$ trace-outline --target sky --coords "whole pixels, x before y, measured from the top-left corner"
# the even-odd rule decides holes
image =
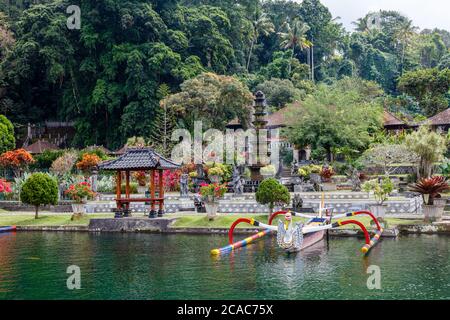
[[[322,3],[329,8],[334,17],[341,17],[340,22],[350,31],[355,28],[351,23],[371,11],[379,11],[380,9],[389,10],[395,10],[400,12],[412,19],[415,25],[421,29],[427,28],[432,29],[436,27],[442,29],[450,30],[450,1],[446,0],[321,0]]]

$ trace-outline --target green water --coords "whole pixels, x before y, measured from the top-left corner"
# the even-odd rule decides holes
[[[227,244],[224,236],[129,234],[50,233],[33,233],[0,234],[0,299],[331,299],[450,299],[450,238],[435,236],[403,237],[396,239],[385,239],[374,249],[369,257],[365,259],[358,253],[363,240],[352,238],[334,238],[328,246],[324,242],[298,254],[289,256],[276,247],[273,239],[266,239],[231,255],[213,259],[209,253],[209,249]],[[81,290],[68,290],[66,286],[66,268],[72,264],[81,268]],[[367,285],[367,267],[371,265],[379,265],[381,272],[381,290],[368,290]]]

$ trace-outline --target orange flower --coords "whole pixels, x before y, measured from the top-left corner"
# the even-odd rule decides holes
[[[4,153],[0,156],[0,165],[4,167],[16,169],[24,167],[34,162],[35,161],[30,153],[23,149],[19,149],[12,151],[8,151]]]
[[[86,171],[92,170],[95,166],[96,167],[101,160],[97,155],[93,154],[84,154],[81,161],[79,161],[76,165],[79,170]]]

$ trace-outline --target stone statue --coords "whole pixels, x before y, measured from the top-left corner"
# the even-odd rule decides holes
[[[233,174],[232,178],[233,190],[235,196],[238,196],[243,194],[243,180],[239,172],[239,169],[235,166],[233,169]]]
[[[295,176],[298,175],[299,165],[297,161],[295,160],[294,160],[291,165],[291,175]]]
[[[185,173],[182,173],[180,177],[180,196],[181,198],[185,198],[188,197],[188,187],[189,175]]]
[[[199,179],[203,179],[204,177],[204,173],[203,166],[202,164],[198,164],[196,165],[197,177]]]
[[[352,187],[352,191],[357,192],[361,191],[361,182],[359,173],[357,169],[355,168],[354,168],[351,174]]]
[[[293,205],[292,204],[293,210],[293,211],[298,212],[299,212],[303,205],[303,201],[300,195],[301,194],[295,194],[292,201]]]

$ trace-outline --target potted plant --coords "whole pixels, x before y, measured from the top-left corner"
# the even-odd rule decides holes
[[[85,214],[85,205],[88,199],[92,199],[95,195],[91,188],[90,184],[86,182],[79,182],[81,183],[76,183],[69,186],[69,188],[64,193],[76,203],[72,203],[73,218],[79,218]]]
[[[318,176],[319,175],[321,170],[322,170],[322,167],[318,165],[305,165],[307,166],[303,166],[298,169],[298,175],[306,179],[311,179],[311,176],[317,175]]]
[[[420,179],[418,182],[410,186],[410,190],[421,194],[423,198],[424,203],[422,207],[425,221],[429,222],[442,221],[442,215],[444,210],[445,204],[438,200],[436,200],[440,198],[442,192],[444,192],[450,189],[450,187],[445,177],[441,176],[434,176],[436,177],[424,178]]]
[[[144,194],[147,190],[146,186],[147,180],[146,175],[144,171],[137,171],[133,173],[133,177],[134,177],[138,184],[138,185],[137,189],[139,194]]]
[[[217,216],[217,212],[219,203],[219,199],[223,197],[227,190],[227,188],[225,185],[221,185],[217,183],[211,184],[202,184],[200,188],[200,194],[204,203],[207,212],[207,216],[209,220],[213,220]]]
[[[388,201],[389,194],[393,191],[394,187],[392,182],[387,175],[384,178],[371,180],[366,182],[362,185],[362,189],[366,192],[373,194],[376,200],[376,204],[370,204],[369,206],[370,210],[375,216],[380,218],[384,218],[386,211],[387,206],[384,204],[387,199]]]
[[[262,181],[257,190],[256,195],[256,201],[261,204],[268,205],[269,207],[269,217],[272,215],[275,205],[289,205],[290,201],[290,194],[287,188],[283,185],[273,178],[269,178]]]
[[[260,169],[260,172],[263,177],[266,178],[274,177],[276,173],[276,169],[274,165],[268,165]]]
[[[323,191],[336,191],[337,189],[336,183],[334,183],[332,178],[335,174],[335,173],[332,167],[323,167],[320,172],[320,176],[322,180],[323,184]]]
[[[221,167],[215,166],[208,169],[208,176],[211,182],[214,183],[220,183],[224,174],[224,172]]]

